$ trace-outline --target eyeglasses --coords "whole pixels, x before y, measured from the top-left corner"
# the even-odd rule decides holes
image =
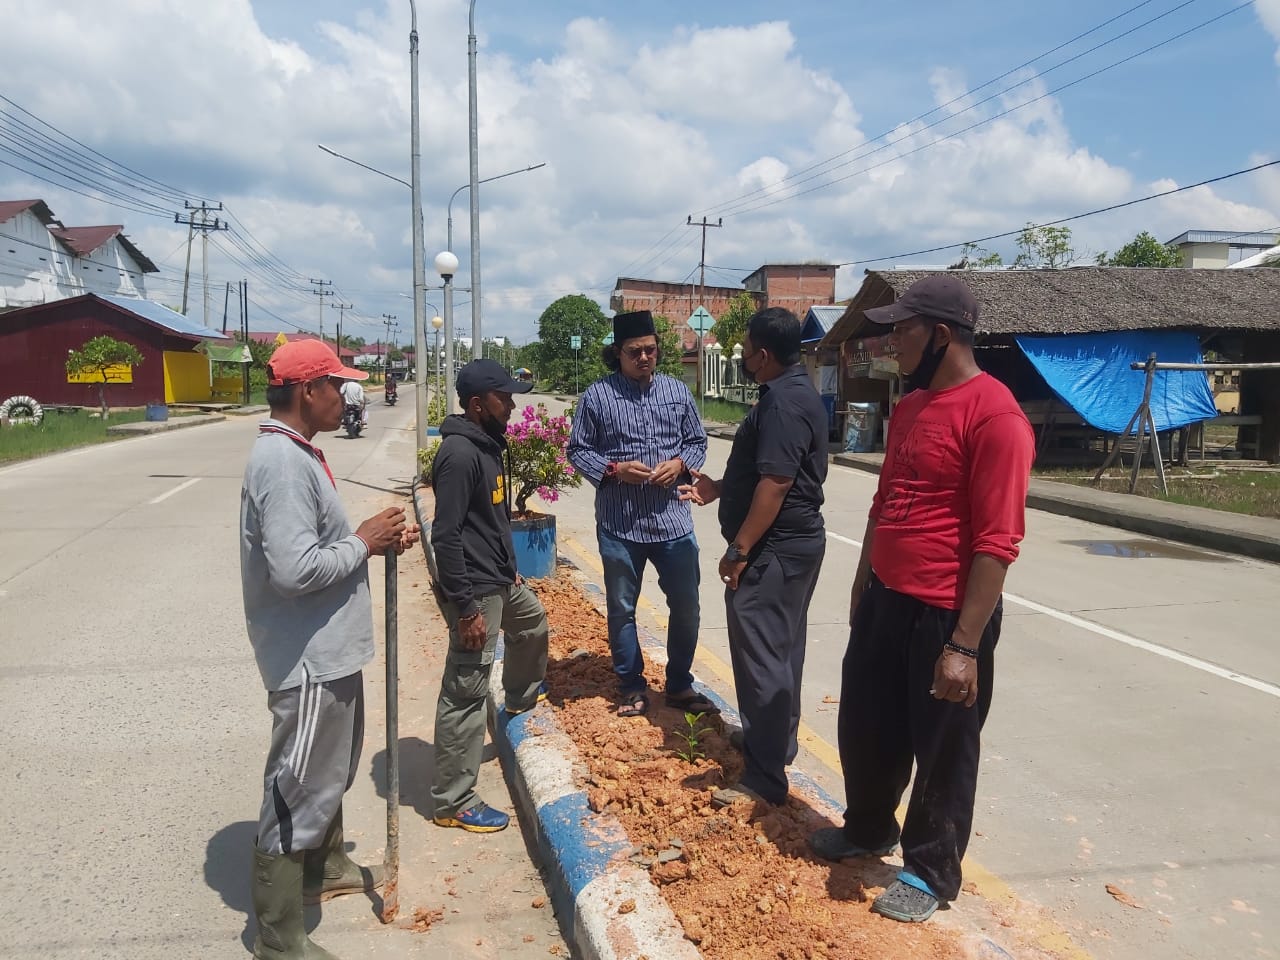
[[[656,344],[652,345],[629,347],[622,352],[630,359],[638,359],[643,356],[655,356],[657,352],[658,348]]]

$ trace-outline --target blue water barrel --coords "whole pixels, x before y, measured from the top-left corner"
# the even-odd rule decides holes
[[[523,519],[513,519],[511,523],[512,537],[515,550],[517,570],[522,577],[535,579],[548,577],[554,574],[557,559],[556,536],[556,519],[554,515],[541,515]]]
[[[151,422],[165,422],[168,418],[168,406],[162,403],[147,403],[145,409],[145,420]]]
[[[872,452],[876,449],[879,438],[879,404],[874,402],[863,403],[849,402],[847,410],[844,450],[848,452],[867,453]]]

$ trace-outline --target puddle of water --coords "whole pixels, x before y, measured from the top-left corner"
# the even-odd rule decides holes
[[[1183,545],[1156,540],[1130,539],[1128,540],[1084,540],[1064,541],[1068,545],[1083,547],[1090,555],[1135,559],[1145,559],[1149,558],[1183,560],[1214,563],[1230,563],[1235,562],[1234,558],[1207,552]]]

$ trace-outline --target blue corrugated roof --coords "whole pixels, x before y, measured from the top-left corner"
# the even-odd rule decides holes
[[[806,343],[821,340],[837,320],[843,315],[845,308],[839,305],[815,305],[810,307],[804,319],[802,327],[802,342]]]
[[[200,339],[227,340],[232,339],[225,334],[207,327],[160,304],[148,300],[114,295],[94,294],[115,306],[133,313],[151,322],[181,335]]]

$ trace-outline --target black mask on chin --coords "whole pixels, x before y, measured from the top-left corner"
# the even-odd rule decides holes
[[[481,418],[480,425],[486,434],[496,439],[502,438],[505,434],[506,430],[506,426],[496,417],[486,411],[481,413]]]
[[[908,390],[923,389],[928,389],[947,351],[949,343],[940,347],[935,346],[931,337],[928,349],[923,354],[919,363],[913,372],[905,376],[904,380]]]

